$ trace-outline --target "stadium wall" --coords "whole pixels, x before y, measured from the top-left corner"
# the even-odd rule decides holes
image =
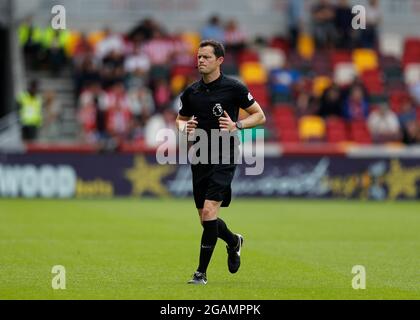
[[[34,153],[30,154],[0,154],[0,197],[47,198],[110,198],[115,196],[124,197],[173,197],[178,198],[192,196],[191,171],[189,165],[161,165],[157,163],[154,154],[75,154],[59,153],[53,154]],[[316,156],[298,156],[287,155],[280,157],[266,157],[264,163],[264,172],[257,176],[247,176],[245,172],[246,164],[239,165],[233,185],[233,193],[235,197],[263,197],[334,198],[384,200],[420,200],[420,157],[396,157]]]
[[[98,30],[107,25],[118,31],[125,32],[144,17],[152,17],[157,19],[172,32],[179,31],[199,30],[206,22],[209,16],[215,13],[220,15],[223,19],[230,18],[236,18],[250,36],[261,35],[270,36],[276,34],[287,34],[287,15],[286,11],[288,0],[209,0],[92,0],[88,1],[84,0],[16,0],[17,16],[20,20],[29,15],[33,15],[36,23],[40,25],[45,25],[51,20],[51,7],[57,4],[66,6],[68,28],[85,31]],[[380,4],[383,16],[382,32],[399,33],[405,36],[412,35],[419,35],[418,21],[420,21],[420,0],[381,0]],[[312,0],[306,0],[306,20],[308,24],[310,8]],[[352,4],[366,4],[368,0],[352,0]]]

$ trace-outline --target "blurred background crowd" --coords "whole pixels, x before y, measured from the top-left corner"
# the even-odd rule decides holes
[[[224,43],[227,53],[223,67],[223,72],[244,82],[267,114],[265,138],[270,141],[284,143],[392,143],[409,144],[420,143],[420,39],[381,33],[382,16],[378,1],[371,0],[366,8],[366,29],[352,29],[353,12],[348,0],[321,0],[312,2],[309,11],[303,0],[292,0],[287,5],[288,29],[287,35],[256,36],[250,37],[245,25],[240,25],[236,20],[213,14],[200,30],[178,33],[167,29],[164,22],[155,17],[144,19],[126,33],[119,33],[106,26],[101,30],[55,30],[32,24],[31,18],[23,22],[19,29],[19,39],[28,72],[34,76],[28,83],[28,89],[21,93],[17,98],[24,139],[29,142],[59,142],[65,100],[72,105],[77,131],[73,138],[75,143],[88,144],[111,150],[119,150],[129,147],[157,147],[156,134],[161,128],[173,128],[179,105],[179,96],[185,88],[199,77],[196,68],[196,52],[201,39],[214,39]],[[61,100],[57,92],[39,84],[38,74],[48,74],[53,83],[70,79],[71,95]]]

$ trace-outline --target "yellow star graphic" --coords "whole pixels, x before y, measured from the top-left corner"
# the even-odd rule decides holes
[[[388,194],[389,199],[393,200],[402,195],[413,198],[417,196],[417,187],[416,183],[420,178],[420,167],[411,168],[407,169],[402,167],[400,161],[396,160],[392,160],[390,165],[390,169],[388,173],[385,177],[385,182],[387,183],[389,191]]]
[[[168,175],[174,171],[174,168],[168,165],[149,165],[146,159],[143,156],[135,158],[133,168],[129,169],[125,171],[125,177],[131,182],[132,186],[132,195],[140,196],[147,191],[159,196],[169,196],[169,193],[161,181],[162,178]]]

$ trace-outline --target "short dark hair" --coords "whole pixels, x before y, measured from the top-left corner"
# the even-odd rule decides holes
[[[201,48],[206,46],[210,46],[213,47],[216,58],[223,57],[225,56],[225,49],[222,43],[219,42],[214,40],[205,40],[201,42],[199,46]]]

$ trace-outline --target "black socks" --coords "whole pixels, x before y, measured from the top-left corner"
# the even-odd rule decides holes
[[[218,220],[214,220],[210,221],[203,221],[203,230],[201,242],[200,256],[199,261],[199,266],[197,270],[198,272],[206,273],[207,268],[209,264],[214,248],[217,242],[218,232]]]
[[[232,248],[237,246],[238,241],[237,236],[230,231],[225,223],[222,219],[218,218],[217,220],[218,224],[218,237],[225,241],[228,245],[228,246]]]

